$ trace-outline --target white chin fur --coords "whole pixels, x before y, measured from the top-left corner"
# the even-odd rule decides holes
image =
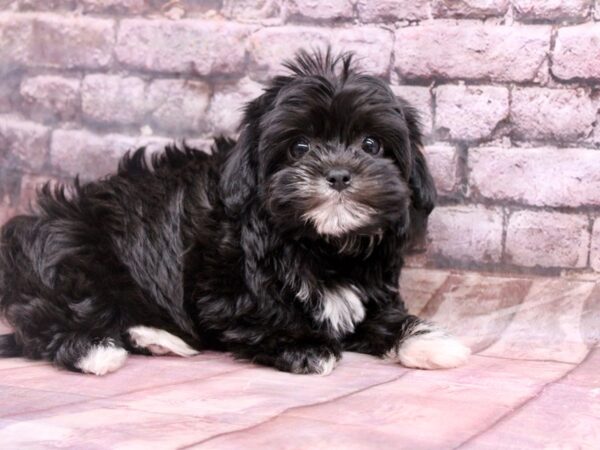
[[[471,353],[470,349],[454,338],[428,324],[421,324],[413,331],[428,331],[422,334],[418,334],[405,338],[401,343],[398,349],[394,349],[386,355],[386,357],[400,363],[405,367],[423,369],[442,369],[458,367],[466,363]]]
[[[127,358],[128,354],[126,350],[122,348],[109,345],[100,345],[92,347],[88,352],[87,355],[77,362],[76,367],[82,371],[82,372],[101,376],[114,371],[123,366]]]
[[[337,196],[331,198],[319,206],[311,210],[304,214],[304,219],[311,221],[319,234],[335,236],[340,236],[348,232],[367,225],[374,213],[372,209],[366,206],[347,201]]]
[[[149,350],[152,354],[157,356],[171,353],[179,356],[188,357],[197,355],[199,352],[191,347],[180,338],[169,333],[163,330],[144,326],[138,326],[129,328],[128,332],[132,342],[135,346]]]

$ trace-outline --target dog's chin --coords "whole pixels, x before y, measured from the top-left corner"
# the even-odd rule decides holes
[[[327,237],[340,237],[355,234],[371,234],[367,231],[373,228],[373,218],[377,213],[369,206],[358,203],[341,196],[336,196],[331,197],[317,206],[303,214],[303,219],[311,224],[315,229],[318,234]]]

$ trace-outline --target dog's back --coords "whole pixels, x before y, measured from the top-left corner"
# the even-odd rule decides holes
[[[187,221],[201,222],[215,208],[219,166],[235,142],[218,138],[211,155],[188,148],[167,147],[164,152],[148,157],[143,148],[123,157],[115,176],[84,184],[77,182],[70,186],[44,186],[39,192],[35,213],[12,218],[0,231],[0,312],[15,329],[15,334],[0,337],[0,356],[24,355],[29,357],[51,359],[58,365],[77,370],[82,357],[94,347],[118,349],[129,346],[121,334],[125,323],[148,324],[192,340],[194,332],[188,315],[184,313],[183,270]]]

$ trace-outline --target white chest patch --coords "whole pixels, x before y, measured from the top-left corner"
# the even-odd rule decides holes
[[[322,298],[322,308],[316,319],[322,322],[328,322],[333,331],[337,334],[341,335],[352,332],[356,324],[362,321],[365,316],[365,309],[357,293],[357,289],[352,285],[347,286],[341,286],[334,289],[324,291]]]

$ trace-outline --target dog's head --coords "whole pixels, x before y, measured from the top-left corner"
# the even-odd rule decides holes
[[[239,214],[253,201],[261,201],[276,226],[281,229],[314,236],[335,237],[378,234],[390,228],[402,233],[408,233],[411,241],[425,229],[426,219],[432,209],[436,195],[434,185],[421,152],[422,140],[416,111],[405,101],[395,96],[383,80],[357,72],[352,66],[352,55],[346,54],[335,57],[328,51],[324,53],[300,52],[293,61],[286,64],[293,74],[274,78],[264,94],[247,105],[238,143],[229,156],[222,179],[221,192],[225,206],[230,214]]]

